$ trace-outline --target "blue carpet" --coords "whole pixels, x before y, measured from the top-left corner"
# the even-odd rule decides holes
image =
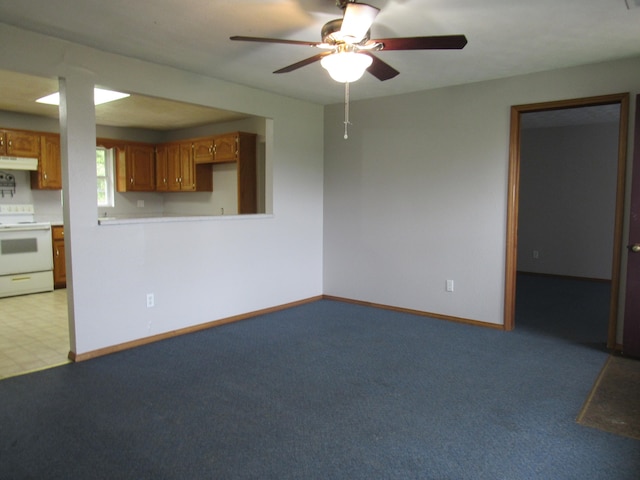
[[[640,468],[640,442],[578,425],[575,420],[608,354],[590,338],[574,338],[553,322],[560,335],[525,320],[509,333],[333,301],[325,300],[85,362],[0,381],[0,479],[573,479],[637,479]]]

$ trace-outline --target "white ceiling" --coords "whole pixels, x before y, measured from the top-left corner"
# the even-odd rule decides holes
[[[0,19],[4,23],[115,53],[182,69],[321,104],[341,103],[345,88],[331,79],[318,62],[290,73],[277,75],[270,72],[316,54],[317,50],[300,46],[229,41],[231,35],[261,36],[319,42],[321,25],[343,13],[331,0],[0,0]],[[468,45],[462,50],[377,52],[378,57],[401,72],[396,78],[381,82],[370,75],[351,85],[351,100],[378,97],[480,81],[640,55],[640,1],[633,0],[367,0],[369,4],[382,8],[371,30],[371,38],[459,34],[467,35]]]
[[[272,71],[313,55],[316,50],[299,46],[229,41],[232,34],[318,41],[323,23],[342,15],[332,0],[0,0],[0,18],[2,22],[112,52],[179,68],[322,104],[342,102],[343,87],[330,79],[318,62],[291,73],[275,75]],[[369,75],[351,87],[351,99],[368,98],[478,81],[640,55],[640,8],[633,8],[638,2],[621,0],[367,0],[381,10],[372,28],[372,37],[466,34],[469,43],[462,51],[438,51],[380,52],[378,56],[401,72],[397,78],[381,82]]]

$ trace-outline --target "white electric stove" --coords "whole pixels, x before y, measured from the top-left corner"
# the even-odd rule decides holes
[[[2,204],[0,208],[0,297],[5,297],[53,290],[53,260],[51,230],[51,224],[46,222],[34,222],[34,205],[24,205]]]

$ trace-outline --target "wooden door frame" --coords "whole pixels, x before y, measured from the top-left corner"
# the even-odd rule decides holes
[[[625,191],[627,163],[627,148],[629,105],[630,93],[620,93],[616,94],[531,104],[511,106],[510,126],[509,167],[507,210],[507,228],[505,274],[504,330],[513,330],[515,323],[516,274],[517,266],[517,242],[520,166],[521,130],[521,114],[535,112],[570,108],[616,104],[620,105],[616,197],[611,292],[611,298],[609,312],[609,322],[607,346],[611,349],[615,346],[620,288],[620,279],[624,217]]]

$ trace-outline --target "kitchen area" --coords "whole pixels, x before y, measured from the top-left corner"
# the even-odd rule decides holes
[[[0,85],[6,95],[22,98],[22,102],[0,103],[0,379],[66,363],[69,349],[62,183],[57,107],[31,105],[34,99],[25,95],[25,88],[16,89],[16,85],[32,85],[27,91],[49,92],[58,82],[0,71]],[[109,224],[156,217],[234,215],[249,213],[265,213],[265,141],[266,119],[135,95],[130,95],[127,104],[122,100],[107,106],[96,106],[97,147],[106,145],[114,150],[113,194],[110,205],[96,205],[96,226],[107,228]],[[242,152],[248,147],[235,148],[231,158],[215,162],[216,138],[229,138],[229,131],[247,132],[255,147],[251,153],[254,166],[249,175],[251,186],[241,182],[240,171],[246,172]],[[149,146],[146,150],[151,179],[145,187],[134,186],[133,177],[140,176],[140,170],[132,172],[124,159],[140,145]],[[197,142],[201,148],[201,161],[179,162],[180,181],[177,189],[169,184],[173,174],[170,156],[174,152],[184,152],[186,143],[195,156]],[[183,176],[185,165],[190,165],[196,175],[206,176],[202,190],[194,177],[193,188],[184,188]],[[165,114],[155,121],[154,112],[163,111],[173,113],[172,121],[167,122]],[[123,126],[123,119],[138,118],[139,124]],[[244,145],[238,132],[234,145]],[[50,169],[51,159],[59,168]],[[37,148],[31,142],[37,137]]]
[[[39,152],[33,146],[31,151],[20,151],[11,130],[4,130],[0,142],[0,379],[66,363],[69,347],[69,328],[68,323],[64,257],[64,245],[53,238],[63,236],[63,228],[60,190],[42,191],[43,195],[33,194],[38,190],[31,187],[32,176],[38,175]],[[42,215],[36,216],[36,200],[40,203]],[[54,276],[54,264],[59,269]]]

